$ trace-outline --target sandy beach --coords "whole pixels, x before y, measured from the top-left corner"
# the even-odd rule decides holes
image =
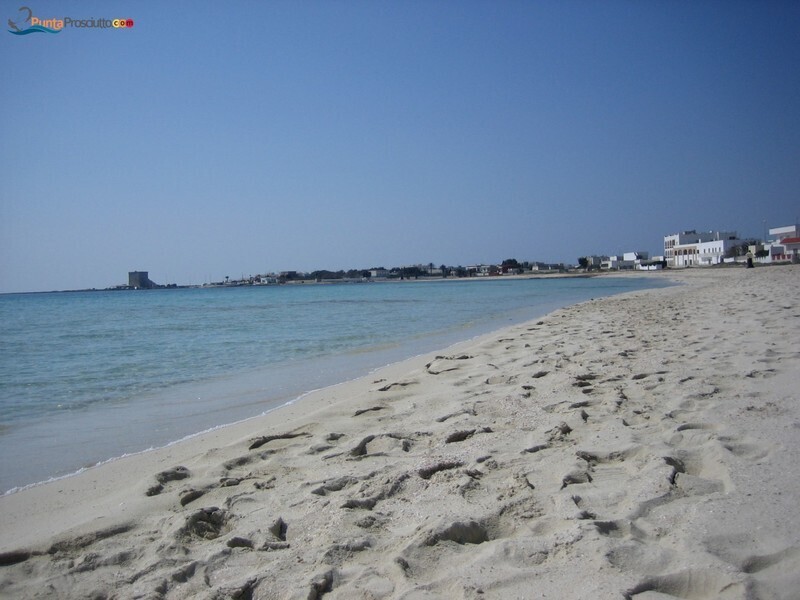
[[[800,346],[800,265],[755,268],[700,269],[649,275],[674,279],[682,285],[594,300],[558,310],[545,317],[381,369],[368,377],[318,391],[274,413],[198,436],[184,442],[89,469],[79,475],[0,497],[0,596],[10,598],[174,599],[543,598],[800,599]]]

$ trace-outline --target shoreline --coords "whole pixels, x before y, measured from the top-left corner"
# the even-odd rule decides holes
[[[95,464],[84,466],[74,472],[52,477],[46,480],[12,488],[0,494],[0,499],[38,487],[56,483],[87,473],[118,461],[132,459],[152,453],[166,450],[174,446],[192,442],[195,438],[202,437],[215,432],[238,426],[244,426],[249,422],[266,418],[281,410],[294,405],[313,395],[326,392],[335,388],[352,384],[359,386],[369,378],[375,376],[388,369],[406,370],[406,366],[413,367],[421,360],[429,360],[436,355],[449,352],[458,352],[459,348],[479,343],[485,338],[503,334],[505,330],[521,326],[533,321],[539,317],[535,317],[514,325],[500,327],[453,343],[441,348],[416,354],[370,369],[367,373],[317,388],[305,391],[281,404],[256,415],[228,423],[222,423],[168,442],[163,445],[108,458]],[[539,277],[507,276],[506,279],[527,279]],[[491,278],[479,277],[461,280],[487,281]],[[635,290],[637,291],[617,293],[613,296],[624,296],[625,294],[652,290]],[[388,281],[385,283],[417,283],[409,279],[408,281]],[[577,304],[572,304],[555,310],[560,310]],[[79,291],[106,291],[104,290],[75,290]],[[591,277],[595,275],[583,275],[579,277]],[[430,279],[418,283],[435,281]],[[0,540],[0,552],[3,547]],[[550,312],[540,315],[546,316]],[[496,280],[502,279],[496,276]]]
[[[0,497],[4,520],[0,552],[0,590],[28,598],[46,581],[64,597],[79,597],[93,587],[119,597],[233,596],[246,592],[253,598],[306,597],[315,589],[341,597],[526,596],[535,580],[542,597],[634,597],[643,592],[715,593],[756,587],[779,595],[799,583],[800,529],[792,504],[800,490],[793,466],[799,458],[800,412],[793,402],[800,356],[786,347],[798,329],[797,293],[800,267],[657,273],[687,285],[630,292],[575,304],[534,319],[377,369],[366,376],[312,392],[272,412],[192,437],[182,442],[94,467],[76,475]],[[740,310],[742,292],[758,308],[766,298],[777,302],[774,311]],[[776,485],[766,507],[747,498],[766,494],[763,478]],[[767,557],[761,570],[734,569],[750,558]],[[576,583],[573,569],[588,567],[596,575]],[[757,525],[745,549],[740,538]],[[790,573],[772,578],[772,564]]]
[[[509,324],[541,316],[557,307],[559,300],[551,303],[539,298],[532,307],[519,308],[481,320],[445,327],[439,330],[398,340],[365,350],[356,348],[335,356],[314,358],[288,365],[288,369],[277,375],[264,368],[221,374],[202,383],[185,383],[180,386],[144,393],[139,400],[157,405],[159,395],[174,399],[179,407],[182,403],[182,396],[205,398],[206,407],[220,412],[212,414],[218,418],[198,417],[204,413],[198,410],[185,421],[180,414],[170,415],[181,421],[173,428],[178,435],[171,437],[154,435],[138,438],[123,435],[108,442],[98,436],[96,448],[80,453],[75,460],[62,460],[57,457],[69,458],[66,446],[58,443],[63,431],[80,427],[79,416],[68,411],[55,423],[44,422],[19,432],[11,431],[1,495],[13,494],[23,489],[62,479],[104,463],[175,444],[199,434],[265,414],[288,402],[294,402],[311,391],[365,376],[376,369],[429,352],[433,352],[457,342],[468,341]],[[109,431],[117,425],[112,419],[128,416],[141,426],[132,410],[122,411],[100,413],[97,423],[101,431]],[[231,389],[247,389],[247,396],[230,396],[232,402],[226,406],[212,398],[227,396]],[[597,291],[589,290],[584,294],[607,294],[617,291],[602,288],[626,288],[629,284],[610,284],[599,284]],[[661,280],[640,276],[628,281],[642,281],[632,286],[660,285]],[[27,462],[24,456],[37,448],[28,444],[28,439],[41,440],[40,453]],[[54,468],[46,470],[48,453],[56,457],[51,462]],[[26,465],[32,477],[15,465]],[[493,285],[485,278],[476,278],[489,286]],[[91,436],[86,436],[86,442],[95,443]],[[267,377],[273,390],[266,389]],[[260,396],[255,396],[254,389],[261,389]],[[551,294],[545,290],[543,299]],[[251,405],[259,410],[250,410]]]

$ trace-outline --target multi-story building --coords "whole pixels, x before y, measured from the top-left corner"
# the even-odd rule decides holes
[[[788,238],[793,238],[800,237],[800,227],[797,225],[793,225],[789,226],[781,227],[769,229],[769,233],[774,241],[779,241]]]
[[[640,269],[643,263],[649,262],[649,253],[644,251],[637,251],[635,252],[625,252],[621,255],[616,255],[597,257],[587,257],[587,260],[593,258],[598,260],[600,269],[605,270],[627,270]]]
[[[771,241],[764,244],[764,248],[769,254],[762,258],[762,262],[784,261],[795,260],[797,256],[797,241],[800,236],[800,227],[796,225],[774,228],[769,230]]]
[[[711,265],[721,263],[731,248],[742,243],[735,232],[723,232],[719,231],[699,232],[692,230],[676,234],[672,234],[664,237],[664,258],[668,266],[675,267],[682,267],[700,265]]]

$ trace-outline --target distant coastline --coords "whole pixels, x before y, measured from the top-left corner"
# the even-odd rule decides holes
[[[139,292],[173,290],[257,287],[272,287],[288,285],[331,285],[376,284],[423,283],[442,282],[487,281],[496,281],[526,279],[590,278],[608,276],[619,276],[623,274],[634,276],[642,276],[640,272],[623,273],[619,272],[565,272],[563,273],[481,276],[475,277],[450,277],[434,276],[400,279],[327,279],[323,280],[303,279],[267,284],[235,283],[225,283],[189,284],[184,285],[174,284],[162,285],[145,289],[139,289],[128,286],[115,286],[103,288],[91,288],[35,291],[5,292],[0,295],[9,295],[78,293],[99,292]]]
[[[313,277],[314,272],[307,274],[300,274],[293,278],[282,278],[277,275],[260,275],[237,280],[222,281],[200,284],[155,284],[147,288],[139,288],[128,285],[120,285],[101,288],[90,288],[36,291],[2,292],[0,296],[7,295],[106,292],[201,289],[255,287],[290,285],[322,285],[345,284],[426,282],[451,281],[483,281],[492,280],[576,278],[633,276],[650,276],[656,273],[680,272],[689,269],[718,269],[743,268],[744,264],[736,262],[716,265],[709,267],[669,267],[655,271],[631,269],[603,270],[568,267],[559,270],[527,271],[521,273],[499,272],[492,274],[444,275],[417,274],[409,276],[381,277],[345,277],[325,278]],[[783,263],[756,263],[756,268],[775,266]],[[274,281],[263,282],[256,279],[260,278],[274,278]]]

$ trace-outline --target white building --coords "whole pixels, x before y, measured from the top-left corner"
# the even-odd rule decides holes
[[[793,238],[800,237],[800,227],[797,225],[788,226],[769,229],[769,233],[773,241],[779,241],[788,238]]]
[[[564,268],[564,264],[557,264],[538,262],[536,262],[531,265],[530,269],[531,271],[540,272],[547,271],[545,272],[559,271]],[[597,264],[599,267],[599,262]],[[592,264],[591,262],[588,264]]]
[[[668,266],[677,267],[697,266],[701,265],[706,266],[721,263],[730,249],[741,243],[736,232],[730,232],[712,231],[699,233],[693,230],[669,235],[664,237],[664,257]]]
[[[597,269],[601,269],[603,262],[608,260],[610,258],[608,256],[600,255],[589,255],[582,257],[585,261],[586,267],[588,270]],[[535,266],[535,270],[544,270],[545,266],[538,262]]]
[[[604,270],[615,270],[620,268],[620,258],[614,255],[614,256],[603,257],[602,262],[601,260],[600,268]]]
[[[634,264],[636,261],[649,260],[649,253],[644,251],[639,251],[637,252],[625,252],[623,255],[623,261],[629,261]]]
[[[648,262],[649,258],[649,253],[644,251],[626,252],[620,256],[618,255],[603,257],[600,265],[601,269],[608,270],[626,270],[639,269],[644,262]]]
[[[769,230],[771,241],[764,244],[764,249],[768,252],[768,256],[758,259],[761,262],[773,262],[795,260],[797,256],[796,245],[796,241],[800,236],[800,227],[796,225],[774,228]]]
[[[637,264],[635,267],[636,270],[649,271],[657,271],[663,269],[663,261],[650,260],[648,261],[643,261]]]
[[[800,237],[793,237],[791,238],[784,238],[781,242],[785,249],[786,254],[792,262],[796,264],[800,262]]]
[[[500,271],[499,267],[495,265],[489,265],[481,264],[479,265],[471,265],[466,267],[467,272],[469,276],[490,276],[497,275]]]

